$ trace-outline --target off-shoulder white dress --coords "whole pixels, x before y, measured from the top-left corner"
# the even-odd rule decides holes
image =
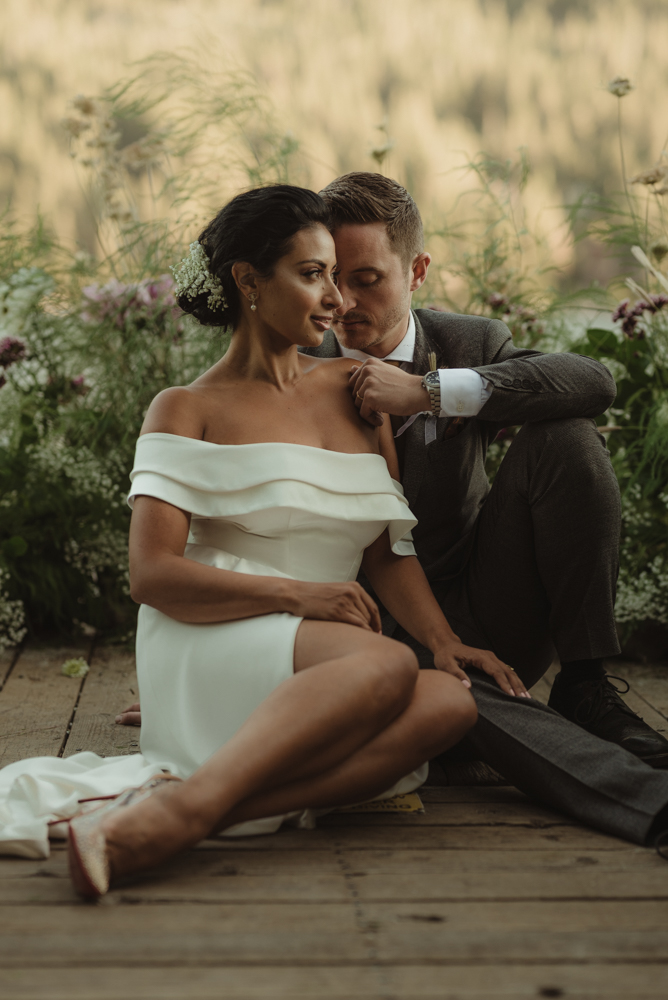
[[[191,527],[184,558],[238,573],[289,578],[314,582],[342,582],[356,579],[364,550],[388,527],[393,552],[402,555],[414,554],[410,532],[416,522],[397,483],[390,478],[384,459],[377,455],[339,453],[296,444],[272,443],[221,445],[163,433],[149,433],[138,440],[129,504],[140,494],[158,498],[191,514]],[[78,798],[115,793],[164,769],[186,778],[236,733],[255,708],[293,672],[294,642],[301,619],[284,612],[222,623],[192,624],[177,621],[148,606],[140,606],[137,637],[137,665],[142,715],[140,754],[104,759],[92,753],[80,753],[66,759],[36,758],[12,764],[0,771],[0,852],[42,856],[48,853],[46,823],[73,813]],[[237,835],[274,831],[286,817],[278,816],[239,825],[227,833]],[[426,764],[387,791],[388,795],[415,789],[426,778]],[[290,818],[308,825],[307,814],[291,814]]]

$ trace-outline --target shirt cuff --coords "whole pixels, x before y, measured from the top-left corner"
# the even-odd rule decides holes
[[[439,369],[441,397],[441,417],[469,417],[476,416],[490,397],[491,393],[488,380],[484,378],[477,372],[468,368],[460,369]]]

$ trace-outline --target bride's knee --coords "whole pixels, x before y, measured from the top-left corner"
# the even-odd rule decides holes
[[[464,737],[477,721],[478,715],[476,703],[469,690],[456,678],[434,671],[423,671],[420,676],[420,698],[422,707],[420,728],[427,744],[433,754],[448,748]]]
[[[388,638],[380,637],[373,655],[369,658],[368,671],[368,679],[374,694],[374,702],[380,706],[392,707],[399,711],[408,705],[413,695],[419,672],[417,658],[411,649],[404,644]]]

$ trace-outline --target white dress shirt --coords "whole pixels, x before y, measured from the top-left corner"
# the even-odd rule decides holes
[[[476,416],[490,396],[489,382],[472,369],[466,368],[456,369],[438,369],[441,389],[441,408],[440,417],[469,417]],[[380,360],[385,361],[400,361],[404,370],[413,364],[416,333],[415,319],[412,310],[409,315],[408,329],[404,337],[394,350]],[[347,348],[339,344],[343,356],[362,361],[367,360],[372,356],[361,351]],[[401,433],[415,419],[416,413],[397,433]],[[428,414],[432,411],[422,411]]]

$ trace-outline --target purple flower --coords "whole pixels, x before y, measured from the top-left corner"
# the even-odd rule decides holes
[[[17,339],[12,337],[5,337],[0,342],[0,365],[6,368],[26,357],[26,348],[24,343]]]
[[[630,339],[634,339],[635,335],[635,330],[638,322],[636,316],[632,315],[627,315],[622,324],[622,332]]]
[[[487,301],[488,305],[493,309],[498,311],[508,306],[508,301],[506,297],[500,293],[494,292],[489,295]]]
[[[627,314],[628,307],[630,303],[630,299],[625,299],[618,304],[617,309],[613,312],[612,317],[612,321],[615,322],[625,318]]]
[[[109,319],[121,330],[128,321],[139,320],[146,321],[151,320],[161,322],[170,312],[174,318],[178,313],[174,292],[174,279],[169,275],[163,275],[155,279],[148,279],[135,284],[124,284],[114,279],[103,286],[95,285],[88,286],[82,290],[87,305],[81,315],[86,322],[93,322]]]
[[[78,395],[85,396],[89,391],[90,387],[85,384],[85,380],[83,375],[81,375],[71,379],[70,384],[71,389]]]

